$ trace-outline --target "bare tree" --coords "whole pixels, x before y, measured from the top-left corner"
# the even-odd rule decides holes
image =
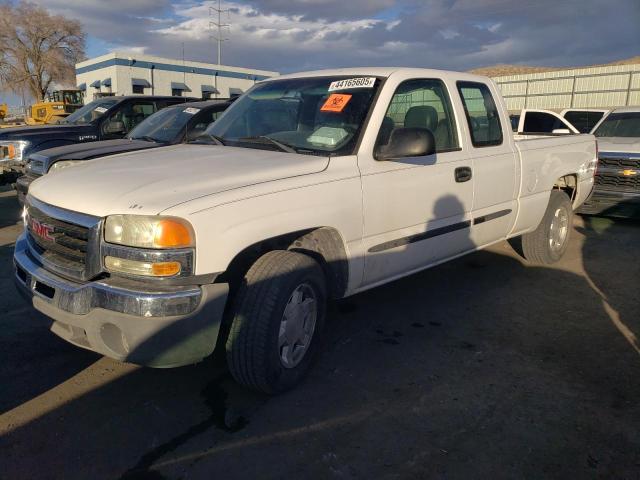
[[[42,100],[52,84],[75,82],[75,63],[84,59],[85,35],[79,22],[59,15],[51,15],[45,8],[23,1],[15,6],[8,4],[0,4],[0,81],[2,90],[27,91],[38,101]]]

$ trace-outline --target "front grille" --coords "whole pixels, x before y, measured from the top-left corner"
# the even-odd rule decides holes
[[[640,175],[628,176],[598,173],[595,178],[595,183],[597,186],[601,186],[608,190],[612,190],[636,192],[640,192]]]
[[[81,225],[57,218],[31,204],[28,205],[27,222],[28,239],[31,251],[42,263],[44,267],[64,276],[78,280],[87,280],[96,274],[99,269],[99,265],[93,265],[96,251],[92,256],[92,250],[99,248],[96,240],[99,229],[99,219],[96,219],[94,226]]]
[[[640,158],[627,157],[623,156],[618,157],[600,156],[599,161],[599,166],[610,168],[640,168]]]

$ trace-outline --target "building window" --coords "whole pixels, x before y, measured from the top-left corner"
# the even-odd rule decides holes
[[[140,85],[134,85],[133,84],[132,89],[133,94],[144,94],[144,86]]]
[[[176,88],[172,89],[172,96],[178,96],[178,97],[182,96],[183,90],[181,89],[174,89]]]

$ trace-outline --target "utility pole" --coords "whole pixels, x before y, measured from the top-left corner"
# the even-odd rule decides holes
[[[217,4],[217,8],[210,6],[209,11],[210,22],[209,20],[210,38],[217,40],[217,62],[220,66],[222,62],[222,42],[223,42],[229,39],[223,37],[223,28],[227,28],[231,25],[227,23],[222,23],[222,14],[225,13],[229,16],[229,9],[222,9],[221,4],[221,0],[218,0]],[[214,35],[214,30],[217,32]]]

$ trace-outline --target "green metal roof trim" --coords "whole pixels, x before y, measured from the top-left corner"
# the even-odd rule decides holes
[[[146,79],[132,78],[131,81],[133,86],[141,86],[145,88],[151,88],[151,84]]]
[[[201,92],[204,93],[209,93],[218,94],[220,93],[218,89],[216,87],[209,85],[201,85]]]
[[[185,83],[177,82],[171,82],[171,88],[173,89],[182,90],[187,92],[191,92],[192,91]]]

